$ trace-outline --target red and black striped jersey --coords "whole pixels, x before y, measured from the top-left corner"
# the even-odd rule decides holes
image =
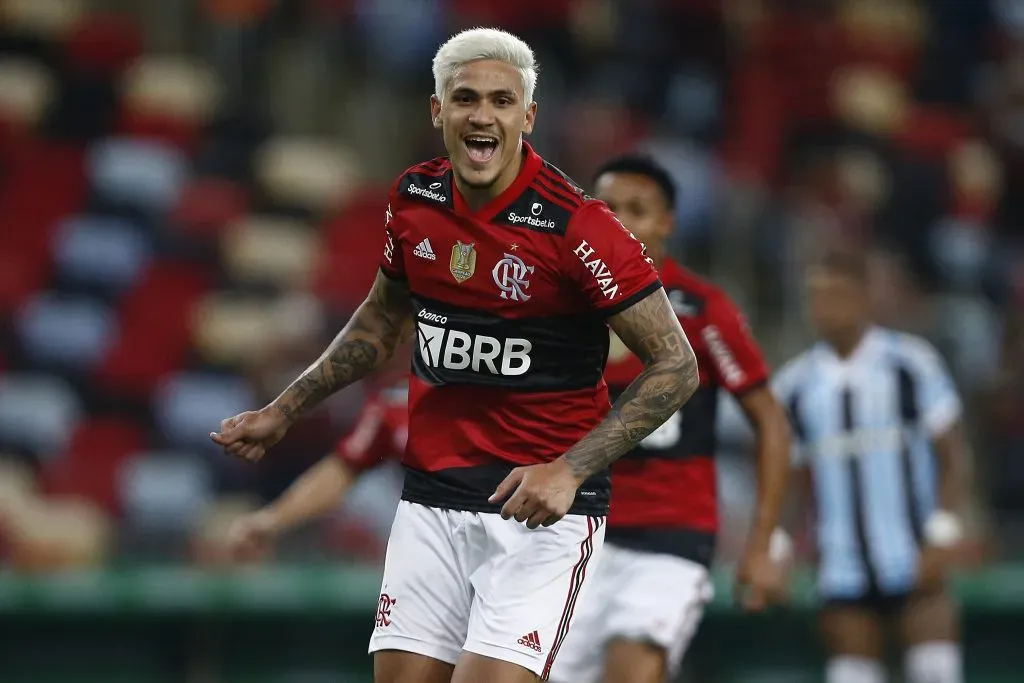
[[[386,277],[408,281],[416,327],[409,397],[409,439],[403,462],[407,468],[403,498],[426,505],[483,512],[497,512],[501,506],[486,501],[499,482],[516,466],[548,462],[563,454],[603,418],[610,406],[603,374],[609,343],[607,317],[628,308],[662,286],[643,245],[621,225],[604,203],[593,199],[524,143],[522,169],[511,187],[479,210],[471,211],[458,192],[449,160],[441,158],[410,168],[394,183],[386,218],[386,241],[381,269]],[[602,473],[581,485],[571,513],[606,514],[609,495],[608,473]]]
[[[720,388],[739,396],[766,383],[768,366],[739,309],[722,290],[667,258],[661,268],[661,277],[674,310],[697,356],[701,385],[685,406],[632,451],[612,466],[613,494],[606,541],[637,549],[676,554],[708,565],[712,558],[718,521],[716,471],[713,457],[716,449],[716,415]],[[613,396],[622,391],[642,370],[642,363],[617,340],[613,339],[605,376]]]
[[[408,433],[408,387],[405,381],[383,389],[369,398],[358,415],[352,429],[340,439],[334,449],[335,455],[350,468],[356,476],[388,460],[400,458],[405,450]]]

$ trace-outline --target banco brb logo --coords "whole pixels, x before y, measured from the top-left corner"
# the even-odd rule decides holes
[[[532,298],[523,291],[529,287],[528,275],[533,274],[535,266],[527,266],[521,258],[512,254],[505,253],[503,258],[499,260],[492,271],[494,281],[501,291],[501,298],[516,301],[526,301]]]
[[[417,336],[419,356],[428,367],[452,370],[468,370],[504,376],[521,376],[530,369],[532,344],[529,340],[509,337],[503,340],[485,335],[472,335],[461,331],[430,325],[417,320]]]

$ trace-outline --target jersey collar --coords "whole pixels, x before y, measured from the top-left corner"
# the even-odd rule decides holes
[[[452,183],[454,208],[457,214],[474,218],[488,223],[504,208],[525,191],[528,186],[533,182],[543,163],[542,159],[524,139],[522,145],[522,152],[525,158],[519,173],[513,182],[508,188],[477,211],[472,211],[465,201],[453,179]]]

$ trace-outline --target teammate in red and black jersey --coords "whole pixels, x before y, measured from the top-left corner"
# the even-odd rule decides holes
[[[364,405],[350,431],[338,441],[334,449],[295,481],[278,499],[258,510],[240,517],[232,524],[229,534],[229,544],[233,555],[241,560],[259,559],[279,536],[337,508],[363,473],[391,459],[400,459],[405,450],[408,431],[408,383],[403,377],[376,392]]]
[[[648,245],[648,253],[657,263],[669,300],[698,357],[701,386],[682,409],[612,467],[613,496],[604,552],[590,599],[579,606],[576,624],[566,640],[551,679],[567,683],[660,683],[676,669],[712,594],[707,568],[713,557],[718,520],[715,454],[715,430],[718,393],[724,389],[736,397],[752,422],[758,437],[758,513],[738,578],[743,600],[750,608],[762,608],[769,591],[779,588],[783,572],[769,557],[769,541],[777,523],[789,469],[789,440],[786,416],[766,385],[768,368],[739,310],[722,290],[685,269],[666,255],[664,246],[673,229],[675,188],[667,172],[647,157],[628,156],[609,161],[596,175],[596,195],[607,202],[625,226]],[[613,394],[627,387],[643,365],[613,336],[605,377]]]
[[[604,203],[591,199],[522,140],[533,128],[538,107],[532,98],[538,72],[531,49],[518,38],[494,29],[472,29],[443,44],[434,59],[435,93],[430,100],[433,125],[442,133],[449,156],[420,164],[403,173],[394,185],[386,214],[384,256],[370,295],[323,355],[269,406],[225,420],[213,440],[238,457],[258,460],[305,411],[382,364],[412,333],[415,337],[409,396],[409,438],[405,455],[406,483],[389,542],[371,649],[374,654],[376,683],[521,683],[546,678],[590,583],[587,564],[602,549],[609,488],[607,468],[678,410],[698,387],[696,359],[643,245],[621,225]],[[643,362],[643,370],[611,406],[603,376],[610,327]]]

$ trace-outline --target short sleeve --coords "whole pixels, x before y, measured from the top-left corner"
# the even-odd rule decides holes
[[[661,283],[653,263],[646,255],[646,247],[623,226],[606,205],[600,202],[588,202],[570,220],[564,240],[563,262],[569,277],[581,290],[592,308],[608,316],[623,311],[659,289]]]
[[[376,401],[371,401],[366,404],[360,413],[352,430],[337,443],[335,453],[343,462],[357,474],[361,473],[376,466],[386,459],[390,448],[390,439],[385,418],[386,408]]]
[[[946,364],[934,347],[923,339],[913,339],[907,346],[911,367],[919,384],[920,424],[932,439],[945,434],[962,415],[962,403],[957,389]]]
[[[804,363],[803,359],[798,357],[785,365],[775,376],[772,380],[770,386],[773,393],[785,411],[790,423],[792,436],[790,457],[792,466],[796,468],[808,466],[809,457],[804,415],[805,407],[801,398],[801,384],[800,380]]]
[[[768,366],[739,308],[723,293],[709,300],[706,312],[706,323],[701,333],[712,360],[713,371],[719,383],[731,393],[738,396],[763,385],[768,379]]]
[[[397,206],[397,191],[398,183],[396,182],[389,195],[389,199],[385,215],[384,242],[380,268],[384,275],[392,279],[405,280],[406,276],[403,253],[400,247],[399,241],[395,234],[394,219],[394,210]]]

